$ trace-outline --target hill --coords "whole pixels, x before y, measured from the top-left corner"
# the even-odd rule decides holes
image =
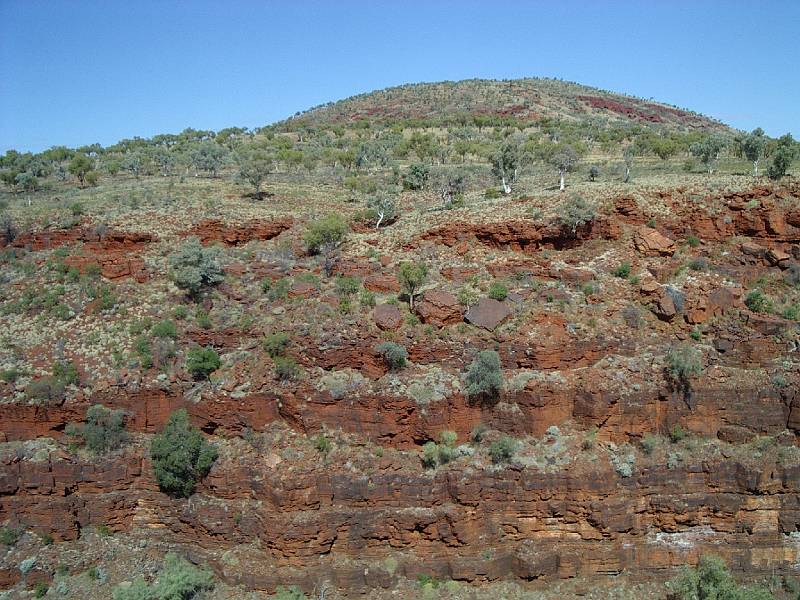
[[[511,118],[523,121],[537,121],[542,119],[591,120],[609,123],[641,123],[679,131],[696,130],[722,131],[728,129],[724,124],[700,114],[665,104],[628,96],[574,83],[544,78],[527,78],[514,80],[473,79],[454,82],[450,81],[401,85],[358,95],[310,109],[292,118],[317,124],[334,123],[348,123],[364,119],[374,122],[421,119],[454,122],[470,117]]]

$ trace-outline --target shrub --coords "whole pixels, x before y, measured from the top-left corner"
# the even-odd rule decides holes
[[[669,597],[673,600],[774,600],[774,596],[764,588],[756,587],[744,587],[737,584],[728,570],[724,560],[718,557],[705,555],[700,558],[697,568],[684,568],[680,575],[666,584],[670,593]]]
[[[596,179],[600,174],[600,170],[598,166],[594,165],[591,165],[589,171],[589,177],[590,181],[595,181]]]
[[[200,431],[191,425],[185,408],[171,414],[163,431],[154,437],[151,443],[150,450],[155,476],[161,490],[172,497],[187,497],[192,494],[197,482],[207,475],[218,455],[217,449],[206,441]]]
[[[490,286],[488,293],[488,296],[493,299],[500,301],[502,301],[506,299],[508,295],[508,290],[507,286],[502,283],[503,282],[493,281]]]
[[[209,315],[206,311],[202,310],[198,310],[195,315],[195,320],[198,327],[205,330],[211,329],[212,325],[211,320]]]
[[[11,368],[0,371],[0,380],[9,383],[15,383],[18,379],[24,375],[23,371],[16,368]]]
[[[472,429],[470,437],[471,441],[476,444],[481,442],[486,433],[488,429],[486,425],[481,422]]]
[[[401,262],[397,276],[397,278],[402,290],[409,296],[409,307],[413,312],[414,298],[417,294],[427,278],[428,272],[427,266],[421,262]]]
[[[49,587],[47,583],[43,581],[36,582],[34,589],[34,598],[44,598],[49,590]]]
[[[103,454],[118,449],[126,442],[128,437],[125,427],[125,413],[120,410],[112,410],[104,406],[97,404],[90,407],[87,411],[85,424],[69,426],[67,433],[71,435],[82,438],[87,448],[94,454]]]
[[[360,283],[358,279],[352,277],[338,276],[335,285],[336,294],[340,297],[348,297],[357,293],[360,288]]]
[[[12,546],[16,544],[23,531],[21,527],[2,526],[4,527],[0,527],[0,544],[7,546]]]
[[[642,448],[645,453],[649,455],[653,453],[658,444],[658,437],[651,434],[649,434],[644,436],[641,443]]]
[[[289,290],[291,289],[292,281],[288,278],[282,278],[271,282],[266,291],[267,296],[270,301],[275,301],[281,299],[285,299],[288,295]],[[265,280],[265,282],[269,280]]]
[[[79,378],[77,369],[73,362],[69,361],[56,361],[53,366],[53,376],[61,381],[66,385],[77,385],[79,382]]]
[[[502,192],[496,188],[487,188],[484,192],[484,199],[498,199],[502,197]]]
[[[687,242],[690,247],[695,248],[699,246],[701,242],[701,241],[698,237],[694,235],[690,235],[687,239]]]
[[[113,592],[113,600],[190,600],[196,597],[199,592],[210,590],[214,587],[214,578],[212,573],[207,569],[196,567],[184,559],[170,553],[165,556],[164,566],[159,573],[156,581],[153,585],[149,585],[140,577],[135,579],[131,585],[127,587],[117,586]]]
[[[314,438],[314,445],[317,450],[322,454],[327,455],[330,450],[332,446],[330,439],[325,436],[324,434],[320,434]]]
[[[756,289],[749,292],[745,299],[745,305],[752,311],[758,313],[772,313],[773,307],[771,300],[766,296],[765,296],[761,290]]]
[[[376,306],[376,298],[375,293],[371,291],[366,289],[362,289],[360,293],[359,301],[362,307],[369,308]]]
[[[326,257],[325,269],[329,276],[333,266],[331,260],[331,256],[335,249],[339,247],[344,240],[348,230],[348,226],[343,217],[340,215],[333,213],[310,224],[304,236],[305,243],[310,254],[320,254]]]
[[[389,369],[393,371],[399,370],[406,364],[408,355],[406,350],[403,346],[393,342],[384,342],[376,346],[376,351],[383,356],[385,362]]]
[[[625,279],[629,277],[631,272],[631,264],[628,262],[623,262],[613,271],[613,275],[617,277]]]
[[[593,205],[589,204],[583,197],[575,195],[563,202],[559,210],[558,220],[560,224],[574,235],[578,228],[582,227],[591,222],[596,218],[596,211]]]
[[[517,448],[517,441],[509,436],[505,435],[490,445],[489,453],[492,460],[495,464],[507,462],[512,458]]]
[[[800,303],[795,303],[784,308],[782,315],[785,319],[796,321],[800,321]]]
[[[277,333],[268,334],[263,341],[263,348],[271,358],[274,358],[285,355],[287,349],[290,342],[288,334],[281,332],[275,332]]]
[[[278,586],[275,594],[272,598],[272,600],[308,600],[306,595],[296,586],[292,586],[288,587]]]
[[[704,271],[707,267],[707,263],[705,259],[701,258],[695,258],[690,261],[689,266],[690,269],[696,271]]]
[[[221,364],[220,358],[218,354],[213,348],[209,347],[202,348],[198,347],[189,350],[187,354],[186,365],[188,370],[195,379],[207,379],[211,373],[220,368]]]
[[[411,164],[407,172],[403,178],[403,188],[409,190],[420,190],[424,188],[430,176],[430,170],[428,166],[420,163]]]
[[[683,345],[676,348],[670,349],[666,355],[667,369],[670,376],[674,381],[681,385],[685,392],[689,391],[691,378],[699,375],[702,371],[702,354],[698,349],[688,345]]]
[[[438,447],[436,443],[432,441],[424,443],[423,450],[422,463],[425,468],[435,468],[438,463]]]
[[[215,247],[207,248],[203,247],[197,237],[192,237],[187,239],[179,249],[169,256],[170,276],[177,287],[186,291],[190,297],[196,298],[204,288],[220,283],[224,278],[223,270],[219,264],[219,249]]]
[[[162,338],[177,339],[177,328],[175,322],[171,320],[163,320],[153,326],[152,332],[155,337]]]
[[[289,357],[277,357],[273,359],[275,367],[275,373],[279,380],[284,381],[288,381],[296,379],[299,374],[299,368],[295,360]]]
[[[503,383],[499,356],[495,351],[489,350],[485,350],[480,352],[472,363],[466,375],[465,379],[467,396],[472,397],[485,396],[491,398],[497,397],[501,392]]]
[[[669,435],[671,443],[677,443],[686,438],[688,434],[681,426],[680,424],[676,424],[670,431]]]
[[[173,315],[176,320],[181,320],[185,319],[188,315],[188,309],[184,306],[180,305],[175,307],[173,311]]]

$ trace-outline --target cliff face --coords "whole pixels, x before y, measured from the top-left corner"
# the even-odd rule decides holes
[[[294,280],[287,297],[263,309],[283,319],[286,310],[308,310],[305,324],[293,331],[288,353],[310,376],[279,382],[255,332],[235,322],[210,331],[188,325],[181,338],[232,357],[209,382],[195,383],[181,368],[150,378],[123,367],[56,402],[27,401],[12,382],[0,383],[0,522],[22,523],[60,543],[77,539],[84,528],[104,524],[113,531],[155,537],[188,548],[227,581],[260,590],[326,580],[355,594],[392,586],[400,578],[427,575],[476,583],[506,579],[528,582],[629,572],[640,578],[662,578],[708,551],[722,555],[735,570],[748,574],[795,573],[800,562],[800,384],[797,322],[779,315],[754,312],[744,300],[755,281],[782,282],[800,261],[800,215],[797,186],[762,186],[688,201],[688,192],[677,188],[656,196],[663,211],[655,220],[635,197],[609,198],[604,216],[571,235],[558,226],[521,219],[438,222],[397,242],[406,251],[442,255],[441,282],[421,296],[416,312],[424,331],[402,325],[410,316],[388,303],[368,317],[341,322],[315,314],[334,302],[310,280]],[[150,438],[179,407],[221,447],[221,457],[190,500],[172,500],[157,490],[147,452]],[[96,261],[108,279],[132,279],[145,286],[157,276],[141,257],[157,237],[118,233],[99,235],[84,228],[59,235],[33,234],[14,243],[35,252],[81,240],[85,250],[79,270]],[[134,442],[115,454],[96,458],[68,447],[64,429],[97,403],[124,410]],[[484,270],[513,282],[497,324],[463,329],[464,308],[454,293],[438,290],[469,279]],[[466,398],[458,381],[477,349],[497,348],[506,383],[502,396],[491,401]],[[293,220],[234,226],[208,220],[183,232],[233,247],[292,233]],[[343,257],[337,272],[361,278],[369,290],[395,291],[391,257],[370,260],[360,255]],[[702,347],[702,373],[682,387],[666,374],[665,351],[692,338]],[[426,471],[419,461],[420,445],[452,430],[463,444],[451,463]],[[391,373],[374,347],[388,338],[406,347],[411,365],[405,373]],[[510,464],[492,464],[487,446],[505,433],[525,441]],[[227,269],[232,278],[258,277],[281,270],[271,262],[253,267],[234,262]],[[228,281],[215,302],[248,304],[248,294]],[[329,455],[318,452],[308,438],[324,432],[334,441]],[[707,262],[676,284],[675,274],[687,260]],[[625,260],[637,279],[624,280],[610,272]],[[4,563],[0,581],[12,586],[20,574]],[[234,566],[223,557],[244,545],[250,549]],[[486,439],[467,444],[478,425],[489,430]],[[569,309],[577,305],[591,317],[583,323]],[[700,249],[683,243],[690,235],[703,240]]]

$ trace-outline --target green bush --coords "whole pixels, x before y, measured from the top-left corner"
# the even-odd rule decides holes
[[[485,350],[480,352],[472,363],[466,375],[465,382],[466,383],[465,390],[468,397],[474,397],[485,396],[491,398],[496,398],[502,390],[503,382],[499,355],[495,351],[489,350]]]
[[[268,334],[263,341],[263,348],[272,359],[277,357],[284,356],[290,342],[289,336],[284,332],[275,332],[277,333]]]
[[[284,381],[288,381],[296,379],[299,375],[299,368],[295,360],[289,357],[277,357],[273,359],[275,367],[275,373],[279,380]]]
[[[266,290],[267,297],[270,301],[274,301],[287,298],[287,297],[292,285],[292,280],[288,278],[282,278],[271,282],[269,286]]]
[[[171,320],[163,320],[153,326],[152,333],[155,337],[162,338],[177,339],[177,328],[175,322]]]
[[[596,217],[596,210],[594,206],[586,201],[583,197],[575,195],[571,197],[560,205],[558,219],[561,226],[568,230],[574,235],[578,229],[593,221]]]
[[[500,301],[502,301],[506,299],[508,295],[508,287],[501,282],[493,281],[489,288],[488,295],[491,298]]]
[[[653,453],[658,444],[658,437],[651,434],[649,434],[644,436],[641,443],[642,448],[645,453],[649,455]]]
[[[502,196],[502,192],[496,188],[487,188],[484,192],[484,199],[498,199]]]
[[[0,544],[7,546],[12,546],[16,544],[23,532],[23,528],[19,527],[4,526],[0,528]]]
[[[204,248],[197,237],[192,237],[187,239],[179,249],[169,256],[170,276],[177,287],[186,291],[190,297],[196,298],[202,290],[210,286],[215,285],[223,281],[224,277],[223,271],[219,263],[220,250],[216,247]]]
[[[746,306],[752,311],[758,313],[772,313],[773,307],[771,300],[760,290],[756,289],[748,293],[744,301]]]
[[[518,445],[517,441],[509,436],[505,435],[490,445],[489,453],[493,462],[497,464],[508,462],[513,457]]]
[[[173,311],[173,315],[176,320],[184,320],[188,315],[188,309],[184,306],[180,305],[175,307]]]
[[[698,237],[694,235],[690,235],[687,239],[687,242],[690,247],[695,248],[699,246],[701,242],[701,241]]]
[[[697,348],[684,344],[685,345],[670,349],[667,355],[667,365],[670,375],[676,380],[681,382],[688,381],[691,377],[700,375],[702,371],[702,354]]]
[[[52,375],[67,385],[77,385],[79,382],[79,377],[77,369],[73,362],[69,361],[56,361],[53,365]]]
[[[208,569],[196,567],[184,559],[170,553],[165,556],[164,567],[159,571],[155,584],[149,585],[140,577],[136,578],[130,586],[126,587],[117,586],[112,593],[113,600],[190,600],[198,596],[200,592],[211,590],[215,586],[214,576]]]
[[[391,371],[395,371],[400,369],[406,364],[408,356],[406,349],[403,346],[396,343],[387,341],[376,346],[376,351],[383,356],[385,362]]]
[[[628,262],[624,262],[616,268],[613,272],[614,276],[625,279],[628,278],[631,272],[631,264]]]
[[[198,310],[195,315],[195,319],[197,326],[204,330],[208,330],[211,329],[212,325],[209,314],[202,310]]]
[[[317,450],[322,454],[327,455],[332,447],[332,444],[329,438],[323,434],[320,434],[314,438],[314,445]]]
[[[79,425],[73,424],[68,426],[67,434],[81,438],[88,449],[95,454],[103,454],[120,448],[128,440],[128,435],[125,429],[125,413],[120,410],[112,410],[104,406],[97,404],[90,407],[87,411],[85,423]]]
[[[187,369],[195,379],[207,379],[211,373],[220,368],[221,362],[218,354],[213,348],[209,347],[203,348],[197,347],[189,350],[187,354],[186,365]]]
[[[336,278],[335,286],[336,294],[340,297],[349,297],[356,294],[359,290],[361,285],[358,279],[351,277],[340,276]]]
[[[680,424],[674,425],[669,434],[670,440],[673,444],[681,441],[687,437],[688,433],[682,428]]]
[[[306,595],[296,586],[292,586],[288,587],[278,586],[275,594],[272,598],[272,600],[308,600]]]
[[[198,481],[207,475],[218,455],[217,449],[206,441],[200,431],[190,424],[187,412],[183,408],[171,414],[163,431],[154,437],[151,443],[150,452],[155,476],[161,490],[172,497],[187,497],[191,495]]]
[[[348,229],[348,225],[342,216],[338,214],[332,213],[323,218],[312,223],[308,226],[304,237],[304,241],[310,254],[326,254],[340,245],[346,236]]]
[[[738,585],[730,573],[723,559],[713,556],[703,555],[696,568],[684,568],[679,576],[666,584],[672,600],[774,600],[774,596],[764,588],[756,587],[745,587]]]
[[[49,590],[49,587],[47,583],[43,581],[36,582],[34,589],[34,598],[44,598]]]

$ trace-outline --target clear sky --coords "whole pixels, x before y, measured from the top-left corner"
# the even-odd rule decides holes
[[[788,132],[800,138],[800,0],[739,1],[669,0],[610,1],[416,0],[173,1],[169,0],[0,0],[0,152],[9,148],[38,151],[53,145],[109,144],[123,138],[177,132],[187,127],[216,130],[228,126],[262,126],[317,104],[371,90],[409,82],[533,76],[550,76],[659,100],[707,114],[743,130],[761,126],[772,136]]]

